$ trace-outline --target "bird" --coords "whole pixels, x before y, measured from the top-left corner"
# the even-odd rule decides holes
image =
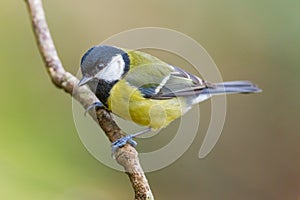
[[[212,83],[204,80],[193,74],[173,65],[167,63],[156,57],[144,52],[136,50],[131,50],[114,46],[104,45],[95,45],[85,52],[81,59],[80,65],[82,77],[78,84],[80,86],[87,85],[99,100],[87,108],[87,111],[96,107],[101,107],[124,119],[146,127],[146,129],[133,134],[129,134],[112,143],[112,152],[128,143],[134,146],[138,144],[132,139],[151,130],[159,130],[166,127],[173,121],[188,112],[194,105],[204,101],[215,95],[225,94],[246,93],[257,93],[263,91],[250,81],[233,81],[217,83]]]

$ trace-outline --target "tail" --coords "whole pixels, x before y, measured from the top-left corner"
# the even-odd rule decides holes
[[[260,89],[254,84],[248,81],[230,81],[232,82],[215,83],[210,85],[206,88],[202,90],[200,94],[214,95],[221,94],[226,94],[245,93],[257,93],[263,91]]]

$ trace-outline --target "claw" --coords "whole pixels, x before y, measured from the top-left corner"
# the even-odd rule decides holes
[[[126,145],[126,143],[128,143],[132,146],[135,147],[137,146],[137,142],[132,139],[138,136],[148,132],[151,131],[151,128],[148,128],[146,129],[133,134],[124,136],[125,137],[120,138],[116,141],[112,143],[112,155],[114,159],[115,157],[115,153],[117,150],[117,149],[122,147]]]
[[[126,145],[126,143],[128,143],[134,147],[138,146],[137,145],[137,142],[132,139],[135,136],[133,135],[127,135],[123,137],[112,143],[112,151],[113,155],[114,155],[117,149],[122,147]]]
[[[100,102],[94,102],[94,103],[87,107],[84,112],[84,116],[86,116],[86,115],[91,109],[95,109],[97,107],[103,108],[104,107],[102,103]]]

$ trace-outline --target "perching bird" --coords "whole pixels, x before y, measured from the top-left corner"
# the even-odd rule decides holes
[[[103,45],[91,47],[83,56],[81,60],[81,69],[83,76],[79,83],[79,86],[87,84],[100,101],[93,104],[90,108],[97,106],[103,106],[109,111],[125,119],[147,127],[146,130],[124,137],[113,143],[113,151],[123,146],[128,142],[133,145],[137,145],[131,138],[153,129],[157,130],[165,127],[191,109],[193,105],[203,101],[214,95],[222,94],[245,93],[254,93],[262,91],[257,86],[248,81],[238,81],[218,83],[213,83],[207,82],[194,75],[179,68],[166,63],[151,55],[140,51],[123,49],[116,47]]]

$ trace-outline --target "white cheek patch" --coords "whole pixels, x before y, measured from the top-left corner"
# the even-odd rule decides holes
[[[95,77],[99,78],[108,82],[112,82],[121,79],[122,76],[124,72],[125,64],[125,63],[121,54],[112,57],[112,59],[105,68],[97,73]]]

